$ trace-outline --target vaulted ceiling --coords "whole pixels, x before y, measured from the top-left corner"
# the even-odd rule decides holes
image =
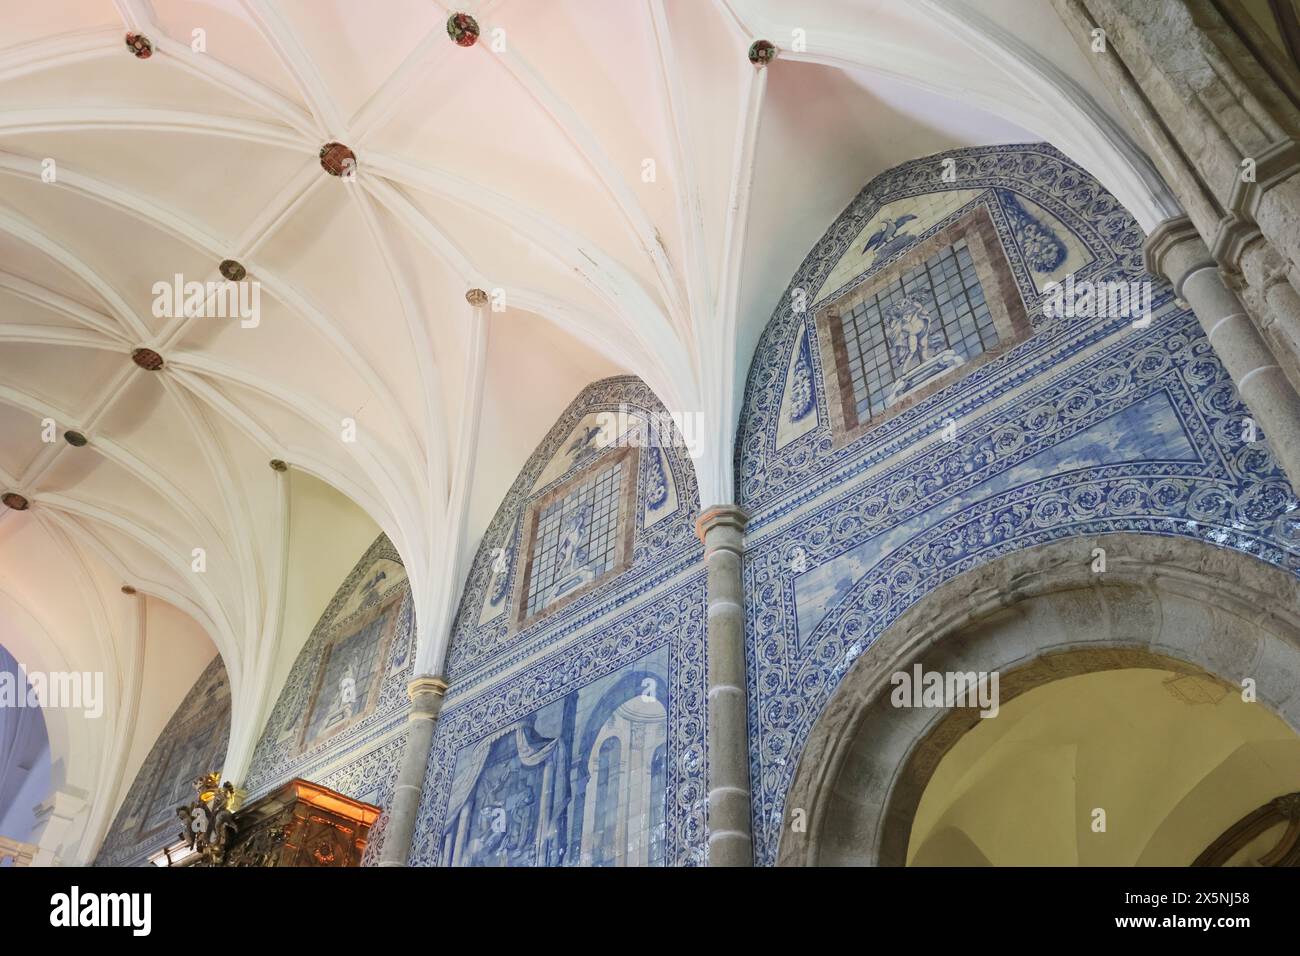
[[[1149,227],[1171,209],[1078,43],[1040,0],[799,0],[478,0],[454,9],[434,0],[49,0],[37,4],[3,0],[0,57],[0,484],[31,507],[0,511],[0,640],[36,667],[106,671],[111,700],[107,718],[62,745],[85,789],[121,788],[112,768],[129,750],[142,687],[143,616],[122,585],[187,612],[225,658],[236,708],[228,773],[241,774],[270,700],[285,600],[292,485],[272,459],[327,482],[366,512],[402,551],[417,597],[421,668],[437,672],[463,564],[510,483],[556,416],[584,384],[612,373],[640,374],[672,410],[702,414],[708,442],[696,465],[705,504],[731,499],[731,443],[750,355],[791,274],[833,217],[872,176],[902,161],[956,146],[1048,139],[1095,173]],[[261,297],[256,322],[155,309],[156,283],[221,281],[220,262],[238,261]],[[318,154],[331,141],[354,151],[355,176],[329,176]],[[478,20],[479,42],[461,47],[448,37],[447,16],[463,8]],[[778,59],[760,69],[746,55],[757,38],[777,44]],[[123,40],[128,32],[147,36],[151,56],[138,58]],[[499,307],[475,311],[465,293],[478,287]],[[132,361],[140,347],[162,356],[157,371]],[[61,437],[70,429],[88,440],[78,448]]]

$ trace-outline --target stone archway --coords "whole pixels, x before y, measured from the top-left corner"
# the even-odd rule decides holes
[[[896,708],[890,705],[891,675],[921,662],[928,671],[999,672],[1002,703],[1034,688],[1066,676],[1120,668],[1147,667],[1206,674],[1239,686],[1245,677],[1254,679],[1258,701],[1300,732],[1300,583],[1293,576],[1242,553],[1184,538],[1115,534],[1056,542],[1008,555],[948,581],[909,610],[856,661],[811,731],[786,800],[779,865],[903,865],[917,804],[940,760],[980,717],[974,709]],[[1096,547],[1105,550],[1105,572],[1093,571]],[[794,828],[796,811],[803,811],[804,831]]]

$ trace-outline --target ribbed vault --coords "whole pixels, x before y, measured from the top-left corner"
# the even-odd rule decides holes
[[[1095,173],[1148,228],[1172,210],[1085,58],[1047,4],[816,0],[466,2],[482,33],[472,47],[451,42],[445,24],[453,8],[427,0],[222,0],[218,3],[67,0],[9,6],[0,67],[0,485],[30,505],[0,512],[0,610],[14,641],[53,668],[106,672],[110,707],[100,722],[50,732],[78,786],[92,796],[82,856],[95,846],[116,796],[142,693],[143,640],[138,604],[119,593],[124,585],[190,614],[224,658],[235,703],[227,776],[242,776],[271,699],[286,596],[289,480],[272,459],[328,483],[361,507],[400,549],[417,596],[420,671],[438,673],[463,564],[512,479],[561,409],[587,381],[622,371],[640,375],[673,411],[699,416],[706,447],[696,467],[705,505],[732,500],[732,438],[750,352],[788,277],[833,216],[871,176],[902,161],[956,146],[1046,138]],[[220,282],[222,261],[239,262],[259,297],[256,320],[212,317],[213,296],[158,310],[157,282]],[[328,176],[318,156],[325,143],[345,144],[356,158],[355,175]],[[745,53],[761,37],[778,46],[776,62],[756,68]],[[141,60],[123,41],[127,32],[147,36],[151,55]],[[142,347],[163,358],[155,371],[132,360]],[[486,307],[466,301],[472,288],[490,293]]]

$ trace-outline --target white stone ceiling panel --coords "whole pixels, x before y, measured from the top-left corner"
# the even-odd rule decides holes
[[[125,516],[135,525],[168,544],[184,567],[193,567],[195,560],[201,558],[200,565],[209,582],[236,594],[238,578],[234,545],[195,513],[195,503],[190,497],[164,497],[151,485],[97,454],[88,447],[60,456],[43,477],[41,495],[58,495],[47,504],[38,501],[36,507],[57,507],[64,498],[74,500],[77,504]],[[192,554],[195,548],[202,548],[202,555]]]
[[[196,242],[234,244],[309,164],[316,165],[315,147],[308,144],[289,148],[187,131],[135,131],[105,127],[90,130],[48,131],[3,135],[0,146],[33,164],[52,157],[70,190],[59,190],[77,197],[89,214],[95,205],[109,210],[104,198],[129,208],[112,210],[129,220],[144,221],[159,213],[179,216],[179,222],[169,224],[188,236],[193,230]],[[0,198],[8,198],[14,176],[0,178]],[[50,188],[37,180],[36,169],[20,179]],[[78,182],[77,173],[93,182]]]
[[[385,384],[391,388],[404,409],[419,409],[422,403],[417,364],[400,297],[392,281],[382,252],[378,248],[361,205],[369,202],[357,183],[330,180],[306,197],[293,216],[268,241],[257,260],[269,267],[272,273],[307,297],[314,308],[348,331],[353,347],[372,368],[385,370]],[[330,390],[328,380],[320,379],[316,384]]]
[[[172,352],[178,365],[185,366],[189,361],[218,363],[246,375],[258,376],[285,388],[312,393],[327,383],[330,404],[341,410],[358,408],[370,401],[375,395],[322,330],[272,296],[264,285],[261,289],[259,317],[256,325],[244,325],[246,320],[212,317],[187,321],[183,337]],[[248,281],[258,281],[257,273],[250,273]]]
[[[503,8],[501,20],[508,31],[509,51],[499,56],[530,90],[583,156],[590,174],[599,178],[607,201],[611,193],[623,193],[631,215],[642,215],[658,231],[673,260],[680,263],[677,191],[679,185],[670,112],[664,94],[668,83],[648,4],[622,18],[600,16],[600,8],[584,0],[558,0],[547,4],[519,4]],[[603,78],[593,84],[593,74]]]
[[[5,276],[14,277],[70,299],[88,309],[104,311],[104,304],[97,294],[79,278],[45,252],[33,244],[30,239],[14,233],[4,206],[0,202],[0,274],[0,282],[6,282]],[[0,311],[0,320],[11,321],[9,311]],[[36,235],[36,239],[49,238]]]
[[[0,382],[46,403],[80,421],[96,397],[110,385],[130,358],[125,354],[91,348],[5,342],[0,347]],[[5,334],[5,326],[0,323],[0,340]]]
[[[222,496],[218,478],[205,460],[200,445],[200,438],[192,428],[192,421],[178,404],[178,395],[192,405],[193,398],[173,383],[169,386],[161,378],[174,374],[167,370],[155,373],[133,370],[131,379],[94,429],[87,433],[93,444],[105,439],[113,442],[167,482],[181,489],[211,521],[219,520]]]
[[[242,2],[238,0],[168,0],[153,5],[154,19],[162,27],[161,33],[170,38],[179,46],[192,49],[195,29],[203,29],[207,55],[222,66],[272,90],[278,95],[301,104],[300,94],[291,75],[285,68]],[[246,108],[238,99],[227,93],[228,109],[238,111]],[[223,87],[213,84],[220,92]]]
[[[208,378],[239,408],[242,422],[269,436],[282,451],[281,457],[292,466],[300,467],[337,488],[344,479],[351,485],[339,488],[372,513],[378,523],[384,526],[385,510],[373,506],[383,499],[376,497],[376,488],[384,478],[379,472],[386,463],[393,471],[387,477],[394,486],[408,478],[399,449],[385,439],[386,430],[392,430],[386,414],[371,402],[355,413],[356,441],[345,441],[341,429],[326,429],[316,417],[317,405],[282,401],[277,396],[230,381]],[[366,501],[359,501],[354,491],[370,496]]]
[[[538,216],[560,228],[587,238],[648,281],[651,273],[641,268],[642,246],[630,232],[618,205],[600,184],[574,141],[550,114],[537,105],[527,89],[485,49],[453,50],[459,56],[453,65],[435,72],[439,90],[421,110],[401,112],[373,134],[370,151],[406,164],[414,160],[425,169],[419,177],[406,175],[403,166],[383,170],[409,193],[419,191],[443,195],[480,212],[478,218],[491,219],[491,200],[504,198],[510,214]],[[367,154],[359,149],[358,166],[364,169]]]
[[[111,0],[44,0],[44,2],[15,4],[5,10],[5,46],[9,47],[54,37],[75,30],[93,30],[99,28],[117,28],[122,21]]]
[[[126,49],[123,30],[108,30],[84,38],[84,49],[76,62],[64,64],[50,58],[37,59],[23,75],[10,78],[5,83],[4,111],[21,113],[28,123],[38,122],[37,110],[50,109],[44,123],[68,124],[76,122],[100,124],[138,122],[146,110],[194,113],[259,120],[265,120],[265,110],[231,95],[229,90],[188,68],[189,64],[158,52],[146,60],[135,59]],[[188,33],[183,57],[204,56],[189,51]]]
[[[278,16],[319,77],[344,119],[351,118],[399,67],[407,56],[428,34],[434,34],[439,55],[449,56],[457,52],[446,39],[445,16],[438,4],[423,0],[384,0],[381,15],[359,16],[355,0],[291,0],[274,4],[258,2],[249,5],[253,10],[275,8]]]
[[[186,280],[202,281],[214,275],[216,265],[212,258],[176,241],[173,237],[72,191],[40,182],[9,177],[0,182],[5,212],[16,213],[46,237],[58,237],[58,244],[110,289],[135,319],[153,336],[161,332],[176,311],[171,295],[159,300],[154,289],[159,281],[172,288],[178,273]],[[96,307],[123,320],[121,334],[138,345],[141,336],[128,330],[135,327],[103,300]],[[103,236],[116,236],[121,241],[105,242]]]
[[[25,326],[43,326],[53,329],[81,330],[87,328],[66,310],[33,299],[32,295],[40,295],[39,290],[33,289],[22,280],[9,284],[5,275],[0,275],[0,323]],[[27,290],[23,295],[19,293],[18,289]]]
[[[478,540],[524,463],[580,389],[571,387],[577,381],[589,382],[628,371],[529,313],[510,312],[494,318],[492,349],[489,353],[482,418],[482,432],[493,440],[480,442],[467,529],[472,541]]]
[[[5,403],[5,395],[0,391],[0,473],[12,477],[21,476],[31,464],[40,448],[41,420],[39,416]]]

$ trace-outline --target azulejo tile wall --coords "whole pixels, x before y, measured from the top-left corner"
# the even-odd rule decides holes
[[[448,690],[431,753],[410,862],[419,865],[674,865],[702,863],[705,855],[705,585],[693,523],[699,504],[693,465],[671,418],[648,387],[637,378],[616,377],[591,384],[571,403],[523,468],[485,533],[462,596],[448,656]],[[601,485],[586,478],[606,475],[616,462],[635,488],[618,506],[595,496]],[[533,566],[544,567],[548,589],[545,606],[519,614],[528,592],[522,577]],[[631,556],[624,564],[599,558],[628,535]],[[617,526],[597,525],[616,512]]]
[[[407,685],[412,677],[414,622],[410,588],[400,556],[383,534],[367,550],[337,590],[296,659],[256,747],[245,785],[248,803],[294,777],[305,778],[352,797],[387,809],[406,737]],[[363,863],[377,862],[384,822],[383,816],[371,835]]]
[[[1192,315],[1159,283],[1154,284],[1150,326],[1088,308],[1071,317],[1044,314],[1049,284],[1073,273],[1076,281],[1143,282],[1142,233],[1129,214],[1091,177],[1046,143],[953,151],[903,164],[870,182],[817,243],[793,279],[762,336],[748,378],[736,459],[738,501],[751,512],[745,559],[750,749],[756,857],[764,865],[775,860],[788,788],[809,732],[848,667],[901,613],[947,579],[1008,552],[1068,536],[1129,532],[1197,537],[1296,572],[1300,567],[1300,509],[1261,432],[1248,441],[1247,412]],[[1030,337],[845,442],[837,442],[827,400],[835,370],[824,368],[812,319],[820,308],[885,272],[916,245],[978,208],[987,211],[1034,331]]]
[[[183,827],[176,814],[176,808],[195,799],[194,778],[220,768],[225,758],[230,728],[230,696],[227,675],[220,655],[210,662],[175,711],[142,764],[94,861],[95,866],[125,866],[146,865],[150,856],[180,838]]]

